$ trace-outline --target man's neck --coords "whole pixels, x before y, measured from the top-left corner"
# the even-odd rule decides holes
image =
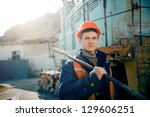
[[[86,57],[95,65],[97,65],[97,62],[96,51],[95,52],[91,52],[84,50],[82,50],[82,54]]]
[[[95,54],[96,51],[93,51],[89,53],[94,54]]]

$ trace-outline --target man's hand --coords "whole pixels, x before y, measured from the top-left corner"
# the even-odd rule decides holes
[[[106,75],[106,70],[105,69],[101,67],[95,66],[93,70],[91,72],[95,73],[97,76],[100,81],[102,77],[105,73]]]

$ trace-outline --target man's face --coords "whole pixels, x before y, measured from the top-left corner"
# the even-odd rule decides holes
[[[92,52],[92,53],[95,52],[96,49],[98,44],[98,39],[99,41],[97,33],[93,31],[89,32],[87,32],[83,33],[81,40],[80,38],[79,41],[80,42],[83,49],[87,51]]]

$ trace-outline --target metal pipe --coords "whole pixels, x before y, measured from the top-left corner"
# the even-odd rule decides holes
[[[103,0],[104,13],[104,20],[105,32],[105,46],[107,47],[108,46],[108,42],[107,31],[107,23],[106,12],[106,8],[107,0]]]
[[[141,21],[141,0],[139,0],[139,6],[140,4],[139,11],[139,25],[140,37],[140,48],[142,45],[142,34]]]

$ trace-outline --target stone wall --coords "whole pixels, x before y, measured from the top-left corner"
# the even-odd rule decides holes
[[[150,36],[143,36],[142,39],[142,45],[140,45],[140,42],[138,37],[136,36],[134,37],[135,43],[135,58],[137,61],[137,71],[138,85],[139,83],[138,87],[139,92],[146,96],[150,98],[150,89],[149,91],[150,87]]]

